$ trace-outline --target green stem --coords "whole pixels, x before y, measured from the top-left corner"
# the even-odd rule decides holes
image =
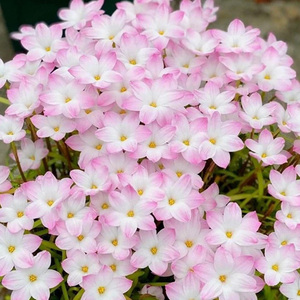
[[[0,103],[2,103],[9,106],[11,104],[9,100],[5,98],[1,97],[0,98]]]
[[[83,289],[81,289],[76,295],[73,299],[74,300],[80,300],[85,290]]]
[[[18,155],[16,146],[14,141],[10,143],[11,147],[11,148],[17,164],[18,169],[22,178],[23,182],[26,182],[27,181],[24,173],[21,167],[20,161]]]
[[[57,247],[54,243],[44,240],[42,241],[42,245],[43,245],[48,248],[60,251],[62,251],[61,249]]]

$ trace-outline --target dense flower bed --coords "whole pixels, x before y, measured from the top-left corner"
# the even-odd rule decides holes
[[[300,85],[291,66],[293,61],[287,54],[287,45],[270,34],[267,40],[261,39],[259,28],[245,27],[241,20],[233,20],[226,31],[206,28],[216,19],[217,10],[212,0],[182,0],[179,10],[171,11],[169,0],[137,0],[133,3],[121,1],[111,17],[101,10],[103,0],[93,1],[85,5],[81,0],[72,0],[69,8],[58,11],[62,22],[49,26],[41,22],[34,27],[24,26],[12,36],[19,40],[28,53],[16,55],[10,62],[0,61],[0,86],[7,89],[7,99],[1,98],[8,106],[0,121],[0,140],[11,146],[11,157],[14,161],[0,169],[0,273],[2,286],[12,291],[11,300],[52,299],[96,300],[141,299],[200,300],[275,299],[281,293],[290,299],[298,299],[300,295],[300,179],[300,145],[297,139],[300,132]]]

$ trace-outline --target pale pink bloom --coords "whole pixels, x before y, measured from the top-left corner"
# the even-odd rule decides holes
[[[283,150],[285,143],[284,138],[280,137],[274,139],[272,134],[269,130],[264,129],[260,134],[257,141],[250,139],[245,140],[245,145],[253,152],[248,153],[255,158],[260,162],[261,160],[263,166],[278,164],[279,165],[287,162],[287,159],[290,155],[286,152],[281,150]]]
[[[160,159],[159,164],[162,168],[162,172],[167,174],[169,176],[174,178],[174,182],[176,179],[176,177],[179,178],[185,174],[189,174],[191,178],[191,183],[193,188],[198,189],[200,189],[203,185],[203,181],[199,174],[203,169],[205,165],[205,162],[202,162],[196,165],[194,164],[190,164],[187,160],[180,156],[173,160],[167,159]]]
[[[126,69],[135,69],[138,67],[144,68],[149,60],[153,55],[157,55],[162,62],[162,58],[160,52],[155,48],[151,47],[149,42],[146,36],[141,34],[135,33],[123,33],[120,40],[120,48],[117,54],[117,59],[123,63]]]
[[[132,281],[124,277],[116,276],[110,267],[105,266],[101,268],[97,274],[92,274],[84,277],[83,281],[81,285],[85,291],[81,299],[84,300],[101,300],[105,299],[124,300],[126,299],[123,294],[130,289],[131,285],[132,285]]]
[[[12,38],[17,40],[21,40],[23,37],[33,35],[35,34],[35,30],[32,26],[28,25],[21,25],[23,26],[19,27],[19,32],[13,32],[11,35]]]
[[[144,166],[138,165],[128,181],[130,185],[137,193],[142,201],[154,201],[158,202],[162,200],[165,195],[163,189],[160,187],[163,183],[163,175],[159,172],[150,173]]]
[[[153,213],[157,220],[168,220],[174,218],[179,221],[183,222],[187,222],[191,220],[192,214],[192,210],[198,207],[204,200],[200,193],[196,190],[192,188],[191,182],[191,178],[187,173],[175,181],[170,178],[166,178],[166,182],[162,186],[165,193],[165,196],[163,200],[158,202],[157,207]]]
[[[66,228],[71,235],[78,236],[82,231],[82,226],[86,219],[95,219],[97,215],[96,211],[91,208],[90,206],[86,206],[86,197],[82,191],[75,190],[75,191],[72,195],[62,202],[58,204],[57,209],[58,215],[61,221],[65,224]]]
[[[70,172],[70,176],[79,188],[81,190],[87,195],[94,195],[101,191],[107,191],[111,185],[111,181],[109,180],[108,171],[107,167],[102,164],[98,160],[94,159],[87,165],[84,171],[76,169]],[[101,176],[98,175],[101,174]]]
[[[167,51],[167,55],[164,60],[166,67],[174,68],[181,71],[181,73],[187,74],[199,72],[199,68],[201,68],[201,66],[206,60],[205,58],[198,56],[197,57],[194,53],[187,49],[175,43],[171,42],[170,41],[166,50]]]
[[[140,125],[140,121],[138,116],[136,113],[132,113],[126,114],[123,119],[121,115],[114,112],[107,112],[104,117],[103,122],[103,127],[99,129],[95,132],[96,137],[105,142],[107,152],[111,153],[115,153],[120,152],[124,150],[129,152],[133,152],[136,150],[138,143],[144,142],[150,135],[151,133],[149,129],[146,126]]]
[[[75,80],[69,80],[57,75],[50,75],[48,80],[47,89],[40,95],[40,99],[42,103],[44,110],[44,115],[49,116],[63,115],[68,118],[74,118],[78,116],[81,109],[81,104],[84,97],[89,97],[89,94],[85,94],[83,90],[84,90],[85,86],[79,83]]]
[[[131,254],[131,250],[137,243],[138,239],[136,235],[130,236],[132,237],[125,236],[124,232],[122,231],[120,227],[114,227],[104,224],[101,229],[101,231],[97,239],[98,244],[98,248],[97,252],[100,254],[111,254],[115,259],[119,260],[123,260],[127,258]]]
[[[296,252],[300,250],[300,227],[296,227],[295,229],[292,229],[288,227],[284,224],[278,221],[275,221],[274,225],[274,229],[275,231],[271,233],[268,237],[268,246],[275,248],[285,247],[287,245],[293,244],[295,248]]]
[[[287,124],[289,128],[299,136],[300,134],[300,121],[298,117],[300,110],[300,105],[296,103],[297,104],[291,104],[287,106],[287,113],[289,114],[290,118]]]
[[[162,127],[155,122],[146,127],[151,130],[152,133],[151,136],[142,143],[138,144],[136,151],[129,156],[137,159],[141,158],[146,157],[152,162],[158,162],[161,158],[170,159],[177,157],[176,152],[175,154],[171,152],[170,147],[168,143],[174,135],[176,130],[175,126],[170,125],[166,125]]]
[[[96,137],[95,133],[97,128],[93,126],[83,133],[73,135],[66,140],[66,144],[72,149],[80,152],[78,162],[79,168],[85,169],[90,162],[95,158],[99,157],[106,156],[107,153],[105,144]]]
[[[112,185],[111,189],[115,188],[116,187],[121,188],[129,183],[132,177],[132,175],[135,171],[138,166],[138,164],[136,160],[129,157],[126,153],[122,152],[117,152],[119,153],[109,154],[97,159],[108,168],[109,177],[112,183]]]
[[[90,196],[91,200],[91,208],[93,208],[97,213],[99,217],[99,219],[102,223],[106,223],[105,218],[106,215],[113,211],[113,209],[111,205],[110,204],[108,197],[108,193],[106,192],[98,192],[97,194],[93,195]]]
[[[5,84],[8,81],[12,81],[16,77],[18,76],[20,72],[17,70],[24,64],[16,59],[14,59],[10,61],[4,63],[2,59],[0,57],[0,88],[2,88]]]
[[[37,132],[37,136],[41,138],[51,137],[53,140],[58,141],[64,138],[66,134],[71,132],[76,129],[76,125],[75,121],[68,119],[62,115],[56,116],[35,115],[31,117],[31,120],[34,126],[38,128]]]
[[[35,34],[26,35],[21,39],[21,43],[26,50],[28,50],[27,56],[30,61],[35,61],[41,59],[46,62],[52,62],[56,59],[56,54],[61,48],[65,48],[65,42],[61,39],[62,35],[62,30],[61,25],[57,24],[53,25],[49,27],[44,23],[40,23],[36,25]]]
[[[101,264],[110,267],[116,277],[124,277],[134,273],[137,269],[138,268],[133,267],[130,262],[130,257],[127,258],[123,260],[115,259],[112,255],[108,254],[99,254],[99,260]]]
[[[79,83],[84,84],[92,84],[96,87],[101,89],[108,87],[112,83],[117,82],[122,80],[121,75],[113,70],[117,61],[115,52],[111,52],[113,51],[101,55],[99,59],[92,55],[84,55],[80,57],[79,65],[70,68],[69,71],[78,81]]]
[[[226,32],[219,30],[214,29],[212,32],[214,37],[220,40],[220,44],[217,48],[217,51],[224,53],[233,53],[252,52],[258,50],[259,46],[256,40],[260,33],[260,30],[256,28],[245,27],[242,21],[238,19],[234,19],[229,25]]]
[[[21,166],[23,171],[26,171],[30,169],[34,170],[39,168],[41,163],[41,160],[46,157],[49,151],[49,150],[44,147],[44,141],[41,139],[39,139],[34,142],[27,138],[23,138],[21,141],[21,149],[17,150]],[[13,155],[12,157],[14,159],[15,159]]]
[[[296,78],[296,73],[293,69],[286,65],[282,62],[280,54],[274,46],[270,46],[261,56],[261,60],[265,67],[260,73],[256,75],[256,80],[259,87],[262,91],[267,92],[273,89],[280,91],[287,91],[291,89],[292,85],[292,79]]]
[[[135,248],[135,251],[131,258],[131,263],[134,267],[139,268],[143,268],[148,267],[154,274],[161,275],[167,270],[169,263],[178,258],[179,254],[177,250],[173,246],[175,239],[175,231],[169,228],[165,228],[156,233],[156,230],[146,231],[139,231],[139,241]]]
[[[184,257],[197,246],[200,245],[207,249],[211,253],[210,246],[209,247],[205,240],[205,237],[209,231],[208,229],[204,227],[201,218],[199,211],[197,209],[193,209],[191,213],[191,219],[187,222],[184,223],[173,218],[168,220],[164,221],[164,228],[171,228],[175,230],[176,238],[174,244],[174,246],[180,254],[180,258]],[[203,251],[198,249],[199,251]]]
[[[10,173],[10,169],[6,166],[4,166],[0,165],[0,193],[8,191],[12,186],[10,182],[6,179],[8,178]]]
[[[28,217],[25,213],[26,208],[29,204],[26,196],[21,189],[17,189],[14,193],[14,195],[4,194],[0,196],[0,202],[1,206],[0,211],[0,222],[7,223],[7,227],[10,232],[16,233],[23,229],[26,230],[31,230],[34,223],[33,219]]]
[[[275,118],[271,115],[276,108],[278,106],[273,102],[268,103],[263,105],[261,95],[256,92],[248,96],[243,96],[241,100],[243,111],[239,111],[239,116],[244,120],[249,123],[252,128],[257,129],[262,129],[264,126],[272,124],[275,122]]]
[[[50,253],[46,251],[42,251],[37,254],[34,258],[34,263],[32,267],[26,268],[17,268],[16,270],[12,271],[5,276],[2,281],[2,285],[8,289],[12,290],[11,299],[17,299],[28,300],[32,297],[38,300],[46,300],[50,298],[50,293],[49,289],[54,287],[58,285],[63,279],[61,275],[55,270],[49,269],[51,262],[51,257]]]
[[[218,40],[213,37],[212,32],[211,30],[208,30],[201,33],[197,32],[193,26],[192,28],[188,29],[185,37],[182,41],[183,46],[192,52],[196,55],[202,56],[204,55],[208,55],[214,52],[216,47],[219,43]]]
[[[201,264],[213,260],[213,252],[208,256],[205,248],[199,245],[198,245],[189,250],[189,251],[186,256],[180,258],[172,262],[171,267],[171,269],[174,275],[176,280],[179,279],[186,279],[190,277],[193,277],[200,282],[200,278],[198,273],[201,268]],[[175,250],[176,249],[177,249],[175,245],[174,243]]]
[[[279,128],[282,132],[287,133],[291,131],[289,124],[293,124],[292,118],[291,117],[289,111],[284,109],[283,106],[278,103],[273,113],[273,115]]]
[[[231,80],[240,80],[243,82],[248,82],[252,80],[253,76],[257,74],[264,69],[264,64],[258,64],[255,60],[255,56],[251,53],[238,53],[240,54],[233,53],[229,53],[225,56],[220,56],[220,62],[226,66],[228,70],[226,72],[226,76]]]
[[[182,280],[176,280],[173,282],[167,284],[166,287],[166,293],[168,297],[168,299],[173,300],[188,300],[192,299],[196,300],[200,300],[204,299],[200,296],[201,290],[201,283],[199,280],[192,277],[188,277]]]
[[[300,206],[293,206],[288,203],[288,202],[285,201],[281,203],[281,210],[278,210],[276,213],[276,217],[279,221],[283,223],[289,228],[292,230],[296,228],[300,222]]]
[[[58,14],[60,19],[64,21],[61,24],[63,28],[67,28],[71,27],[77,30],[79,30],[85,27],[87,22],[91,21],[94,17],[100,13],[99,11],[103,4],[104,0],[91,1],[91,2],[85,4],[82,0],[72,0],[70,3],[69,8],[64,8],[59,10]]]
[[[150,295],[156,297],[157,300],[164,300],[165,298],[163,292],[162,287],[154,286],[149,285],[151,284],[145,284],[142,289],[141,289],[139,293],[142,295]]]
[[[36,235],[30,234],[25,234],[24,236],[24,231],[20,231],[16,233],[12,233],[4,226],[0,223],[0,276],[3,276],[11,271],[13,267],[22,268],[28,268],[34,265],[34,261],[32,253],[37,250],[41,243],[42,239]]]
[[[67,250],[70,255],[76,250],[79,250],[88,254],[92,253],[96,253],[97,249],[97,244],[96,239],[100,232],[101,226],[100,222],[96,221],[91,218],[87,218],[82,225],[81,232],[77,235],[71,235],[64,224],[65,223],[59,223],[56,227],[58,235],[55,241],[56,246],[63,250]]]
[[[265,252],[265,257],[262,257],[256,261],[255,266],[258,271],[264,274],[264,279],[267,285],[272,286],[276,286],[279,282],[286,283],[292,283],[296,279],[297,275],[296,270],[300,267],[300,263],[296,255],[294,245],[290,244],[280,248],[274,247],[266,247]]]
[[[296,180],[296,171],[293,166],[289,166],[281,173],[275,170],[271,170],[269,175],[271,183],[268,186],[268,192],[275,198],[288,203],[293,206],[300,206],[300,180]]]
[[[226,114],[230,114],[236,111],[236,106],[232,102],[233,98],[234,100],[235,92],[233,91],[225,91],[221,92],[217,84],[213,82],[208,82],[203,89],[196,90],[194,93],[196,98],[199,102],[199,107],[200,111],[207,115],[212,115],[216,111],[220,113],[221,115]]]
[[[140,197],[132,187],[128,185],[121,190],[121,192],[114,191],[110,193],[109,197],[109,201],[113,209],[113,210],[105,215],[105,219],[107,224],[111,226],[119,226],[124,234],[128,237],[132,237],[138,228],[142,230],[152,230],[156,227],[153,216],[151,214],[157,206],[157,202],[153,201],[141,201]]]
[[[21,140],[26,134],[25,130],[22,129],[24,121],[21,119],[14,116],[4,116],[0,115],[0,140],[1,140],[6,144],[8,144],[12,142]]]
[[[216,246],[222,245],[223,248],[229,251],[234,256],[238,256],[242,254],[244,249],[255,247],[260,243],[260,236],[257,232],[261,224],[258,220],[256,212],[250,212],[243,217],[242,212],[237,203],[232,202],[226,206],[223,213],[220,211],[208,211],[206,217],[207,223],[211,230],[206,236],[205,240],[208,244]]]
[[[101,267],[98,259],[98,255],[94,253],[87,254],[79,250],[75,250],[75,251],[71,253],[68,257],[61,262],[61,264],[64,270],[68,275],[67,282],[69,286],[75,286],[82,283],[84,277],[91,274],[97,274]]]
[[[284,102],[288,104],[300,103],[300,82],[296,79],[292,79],[294,80],[291,80],[292,85],[290,89],[286,91],[282,92],[277,90],[275,94],[277,98]]]
[[[204,263],[199,266],[199,275],[204,285],[200,294],[202,300],[206,300],[213,299],[217,297],[220,297],[225,300],[236,299],[240,299],[244,293],[254,293],[258,292],[257,277],[253,275],[254,271],[254,259],[250,256],[241,256],[235,257],[228,251],[221,247],[219,247],[215,254],[213,263]]]
[[[39,107],[40,103],[39,98],[42,88],[41,86],[36,86],[32,84],[27,84],[22,81],[18,88],[12,88],[7,91],[7,96],[11,103],[11,105],[6,109],[5,113],[8,115],[15,116],[21,118],[25,118],[31,116],[35,109]]]
[[[181,11],[175,11],[170,13],[168,5],[162,4],[161,3],[151,15],[145,14],[138,14],[136,18],[138,23],[144,30],[142,34],[146,35],[150,41],[152,41],[156,48],[160,50],[164,49],[170,39],[179,39],[184,37],[184,31],[179,25],[185,14]]]
[[[178,85],[172,74],[167,74],[162,77],[152,80],[148,84],[142,81],[136,81],[131,83],[134,96],[126,100],[123,104],[123,108],[134,111],[139,111],[139,120],[145,124],[149,124],[155,121],[161,126],[171,123],[173,117],[176,112],[185,112],[184,105],[187,105],[186,101],[183,97],[185,93],[184,91],[178,90]]]
[[[22,190],[31,202],[25,209],[25,214],[30,218],[40,218],[44,226],[50,229],[53,229],[58,218],[56,207],[61,201],[65,200],[68,196],[70,191],[70,187],[73,182],[70,178],[64,178],[58,181],[49,170],[44,176],[41,175],[36,178],[35,181],[29,181],[22,184]]]
[[[282,294],[288,298],[288,300],[299,300],[300,281],[300,276],[298,275],[297,275],[294,281],[290,283],[285,283],[280,286],[279,289]]]
[[[107,15],[95,15],[91,22],[91,26],[84,28],[83,33],[89,38],[94,39],[98,41],[96,48],[99,46],[100,48],[103,47],[112,48],[113,43],[119,45],[120,41],[120,38],[124,32],[137,32],[132,26],[127,25],[127,19],[125,10],[121,9],[117,9],[111,16]]]
[[[201,208],[203,208],[203,210],[207,212],[211,210],[224,208],[229,201],[230,201],[230,197],[229,197],[225,195],[221,195],[219,192],[219,188],[217,184],[216,183],[212,183],[208,188],[201,193],[205,200],[204,201],[202,205],[201,203]]]
[[[218,112],[214,112],[208,121],[207,132],[202,133],[202,142],[199,148],[200,157],[204,160],[211,158],[218,166],[222,168],[226,168],[230,162],[230,156],[229,152],[234,152],[243,149],[244,145],[242,141],[238,136],[241,129],[240,123],[235,121],[229,120],[222,123],[221,116]]]

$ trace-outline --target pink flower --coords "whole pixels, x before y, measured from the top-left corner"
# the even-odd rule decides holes
[[[8,167],[0,165],[0,194],[1,192],[5,192],[7,191],[12,187],[11,183],[7,179],[10,173],[10,169]]]
[[[258,142],[251,139],[247,139],[244,144],[253,152],[249,152],[250,155],[256,158],[260,162],[261,160],[264,166],[277,164],[279,165],[287,162],[287,153],[282,151],[284,147],[285,142],[284,138],[280,137],[274,139],[272,134],[269,130],[265,129],[259,134]]]
[[[227,167],[230,161],[230,156],[229,152],[232,152],[240,150],[244,147],[242,140],[238,136],[241,126],[238,122],[232,121],[228,121],[222,122],[220,114],[217,112],[215,112],[208,121],[207,132],[202,133],[202,142],[199,148],[200,157],[204,160],[211,158],[217,165],[223,168]]]
[[[22,139],[25,135],[26,134],[25,130],[22,129],[24,121],[21,119],[11,116],[4,116],[0,115],[0,140],[4,140],[2,141],[6,144],[8,144],[14,141],[18,141]]]
[[[139,231],[139,241],[135,248],[135,252],[131,258],[131,263],[134,267],[139,268],[144,268],[148,266],[152,272],[158,275],[161,275],[167,270],[168,264],[179,256],[178,252],[173,246],[175,239],[175,233],[173,229],[166,229],[166,228],[156,233],[156,230],[146,231]]]
[[[81,285],[85,291],[81,299],[84,300],[92,300],[90,299],[97,300],[104,299],[125,300],[125,296],[123,294],[128,291],[132,284],[132,281],[124,277],[115,276],[113,272],[110,267],[105,266],[96,274],[85,276]]]
[[[38,300],[46,300],[50,298],[50,293],[49,289],[54,287],[58,285],[63,279],[61,275],[56,271],[49,269],[51,261],[51,257],[50,253],[46,251],[42,251],[37,254],[34,258],[34,263],[32,267],[26,268],[18,268],[4,276],[2,282],[3,286],[13,291],[11,295],[12,299],[19,299],[28,300],[32,297]]]
[[[285,283],[281,285],[279,289],[282,294],[287,297],[288,297],[289,300],[297,300],[299,297],[300,283],[300,279],[299,275],[297,275],[294,281],[290,283]]]

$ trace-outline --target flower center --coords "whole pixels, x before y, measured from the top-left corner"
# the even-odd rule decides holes
[[[37,276],[33,274],[32,273],[29,277],[29,281],[32,282],[36,281],[37,280]]]
[[[106,287],[100,286],[98,289],[98,293],[100,294],[104,294],[106,289],[104,288]]]
[[[150,250],[153,255],[157,255],[156,254],[158,250],[157,247],[152,247]]]
[[[264,77],[264,79],[269,80],[271,79],[271,76],[268,74],[267,73]]]
[[[225,275],[221,275],[220,274],[219,279],[223,284],[225,282],[227,278],[226,277]]]
[[[127,137],[123,135],[120,137],[120,141],[122,141],[122,142],[127,140]]]
[[[285,240],[281,242],[282,247],[283,246],[287,245],[287,241]]]
[[[128,210],[127,216],[130,217],[134,217],[134,211],[130,210],[129,212]]]
[[[71,101],[71,98],[67,97],[65,100],[65,103],[67,103]]]
[[[86,109],[84,110],[86,114],[89,114],[93,111],[90,109]]]
[[[156,108],[157,106],[156,102],[152,101],[149,105],[152,107]]]
[[[98,81],[101,79],[101,76],[97,75],[95,75],[94,78],[97,82]]]
[[[287,218],[292,218],[292,214],[290,212],[288,215],[287,213]]]
[[[51,50],[51,47],[49,46],[47,47],[45,47],[45,51],[48,52],[52,51]]]
[[[176,172],[177,177],[181,178],[179,177],[181,177],[183,173],[179,171]]]
[[[208,141],[210,141],[210,143],[215,145],[216,144],[216,140],[213,138],[212,138]]]
[[[184,140],[183,143],[184,144],[187,146],[189,146],[190,145],[189,140]]]
[[[133,65],[136,65],[136,60],[135,59],[131,59],[130,61],[129,59],[129,63]]]
[[[15,251],[15,247],[11,245],[11,246],[8,247],[8,251],[11,253],[13,253]]]
[[[78,241],[82,241],[84,238],[84,236],[82,235],[80,235],[77,237]]]
[[[213,110],[216,110],[216,106],[215,105],[211,105],[209,108]]]
[[[113,245],[114,246],[116,247],[118,245],[118,241],[119,240],[115,239],[112,241],[111,242]]]
[[[54,201],[52,200],[48,200],[47,202],[48,206],[52,207],[51,206],[53,205]]]
[[[267,156],[266,152],[265,154],[264,152],[261,156],[262,158],[266,158]]]
[[[33,155],[28,158],[32,160],[35,161],[35,156]]]
[[[156,143],[152,141],[153,142],[150,142],[148,146],[150,147],[148,148],[156,148]]]
[[[171,197],[168,201],[168,202],[170,206],[174,205],[176,201],[172,198]]]
[[[232,232],[228,231],[227,230],[226,235],[229,239],[230,238],[232,237]]]
[[[24,212],[20,211],[18,212],[17,213],[17,217],[20,218],[24,216]]]
[[[121,94],[122,93],[127,91],[127,88],[123,86],[120,90]]]
[[[102,145],[100,144],[99,144],[94,148],[97,150],[101,150],[102,149]]]
[[[58,132],[60,128],[58,127],[60,126],[57,126],[52,129],[56,132]]]
[[[109,207],[110,206],[106,203],[103,203],[101,207],[103,209],[108,209]]]
[[[97,185],[93,184],[91,185],[91,189],[97,189],[98,188]]]
[[[276,264],[275,263],[272,267],[273,270],[277,272],[279,270],[279,266]]]
[[[81,268],[82,272],[87,273],[89,269],[88,266],[84,266]]]
[[[164,35],[165,31],[164,30],[160,30],[158,33],[161,35]]]
[[[185,243],[185,245],[189,248],[191,248],[193,245],[193,241],[189,240],[188,239]]]
[[[74,214],[70,212],[71,213],[68,213],[67,217],[69,218],[73,218],[74,216]]]
[[[11,131],[7,132],[7,135],[13,135],[15,134]]]
[[[111,270],[114,272],[116,271],[117,267],[115,264],[111,264],[113,265],[110,265]]]

